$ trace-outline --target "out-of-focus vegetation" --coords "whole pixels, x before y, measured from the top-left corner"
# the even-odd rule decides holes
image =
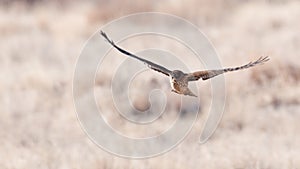
[[[0,67],[1,71],[0,90],[0,168],[115,168],[250,168],[300,168],[300,138],[298,133],[300,113],[300,62],[298,62],[300,54],[300,2],[296,0],[199,0],[177,1],[173,0],[159,1],[120,1],[114,0],[88,1],[55,0],[51,1],[41,0],[2,0],[0,8]],[[201,92],[201,109],[200,116],[192,131],[181,145],[165,155],[150,159],[137,161],[118,158],[103,151],[90,141],[81,129],[73,106],[72,91],[72,78],[77,56],[88,37],[107,22],[127,14],[147,11],[155,11],[173,14],[187,19],[199,27],[214,44],[224,66],[239,65],[255,59],[261,55],[269,55],[271,59],[267,64],[245,71],[226,75],[226,106],[221,124],[211,139],[205,144],[199,145],[197,141],[210,103],[209,82],[197,82]],[[96,77],[96,96],[109,92],[110,71],[102,77]],[[120,121],[119,117],[110,117],[116,128],[128,133],[140,133]],[[155,74],[149,73],[149,79],[143,79],[148,83],[153,80],[153,86],[168,85],[168,81]],[[143,93],[134,102],[139,109],[147,108],[147,93]],[[105,109],[110,110],[112,105],[111,101],[107,100]],[[112,110],[107,112],[109,117],[114,115]],[[140,90],[140,84],[136,84],[136,90]],[[130,49],[134,49],[136,44],[131,44]],[[164,123],[167,119],[161,119],[162,127]],[[176,102],[167,106],[176,106]]]

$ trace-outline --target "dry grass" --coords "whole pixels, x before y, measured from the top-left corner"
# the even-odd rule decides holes
[[[36,3],[31,7],[19,2],[10,4],[5,0],[5,5],[0,7],[0,26],[1,38],[0,67],[2,74],[0,82],[0,168],[115,168],[254,168],[300,168],[300,144],[298,134],[300,113],[300,70],[298,61],[300,53],[300,23],[300,3],[296,1],[271,0],[265,1],[219,1],[191,0],[182,2],[169,0],[157,3],[143,2],[115,1],[86,2],[77,1],[59,8],[55,3]],[[88,37],[105,22],[123,15],[141,11],[157,11],[171,13],[189,19],[201,28],[214,43],[224,65],[230,66],[246,62],[261,55],[268,55],[272,58],[268,64],[246,71],[226,75],[227,96],[226,107],[222,121],[214,136],[205,145],[198,145],[197,140],[210,102],[209,83],[197,83],[201,89],[201,115],[192,131],[181,145],[165,155],[145,160],[131,160],[115,157],[101,150],[89,140],[80,127],[74,110],[71,90],[73,69],[81,48]],[[118,121],[118,117],[110,116],[111,120],[125,133],[141,135],[142,129],[133,129],[129,124]],[[108,72],[101,80],[96,79],[96,91],[107,93],[110,83],[103,80],[111,78]],[[164,85],[168,81],[155,74],[151,74],[154,86]],[[176,117],[170,113],[160,121],[161,128]],[[134,102],[142,109],[149,106],[145,99]],[[110,100],[106,100],[108,110],[113,113]],[[176,111],[176,104],[169,104],[169,110]],[[154,134],[161,129],[158,129],[145,134]],[[141,44],[137,47],[141,48],[146,44]]]

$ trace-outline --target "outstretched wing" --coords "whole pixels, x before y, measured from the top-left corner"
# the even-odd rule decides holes
[[[257,60],[253,62],[249,62],[248,64],[241,66],[233,68],[228,68],[216,70],[207,70],[194,72],[187,75],[188,82],[189,81],[195,81],[200,79],[201,78],[202,80],[206,80],[221,74],[223,73],[240,70],[249,68],[257,65],[262,64],[268,61],[269,59],[269,57],[267,56],[265,57],[261,57]]]
[[[139,57],[123,49],[118,46],[110,39],[109,40],[108,36],[102,31],[100,32],[103,37],[114,47],[119,51],[124,54],[130,56],[143,62],[148,65],[148,67],[154,70],[162,73],[168,76],[170,75],[171,71],[164,67],[159,65],[152,62]]]

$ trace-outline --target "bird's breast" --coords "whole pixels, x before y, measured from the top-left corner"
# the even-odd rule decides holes
[[[171,77],[170,80],[171,86],[173,90],[180,91],[180,86],[176,80]]]

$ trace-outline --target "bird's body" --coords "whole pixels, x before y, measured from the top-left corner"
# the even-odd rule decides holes
[[[188,87],[188,83],[187,74],[182,72],[183,71],[177,70],[175,70],[171,72],[170,79],[170,83],[172,88],[172,92],[174,92],[180,94],[193,96],[197,97],[196,96]]]
[[[126,55],[130,56],[143,62],[148,65],[149,68],[169,76],[172,89],[172,93],[173,92],[180,94],[192,96],[197,97],[188,87],[188,83],[191,81],[195,81],[200,79],[205,80],[209,79],[216,76],[224,73],[229,72],[245,69],[264,63],[270,59],[267,57],[261,57],[257,60],[253,62],[249,62],[249,63],[242,66],[232,68],[228,68],[215,70],[208,70],[198,71],[191,73],[185,73],[179,70],[175,70],[171,71],[164,67],[152,62],[139,57],[123,49],[118,46],[111,40],[108,37],[105,33],[101,31],[101,35],[114,47],[122,53]]]

